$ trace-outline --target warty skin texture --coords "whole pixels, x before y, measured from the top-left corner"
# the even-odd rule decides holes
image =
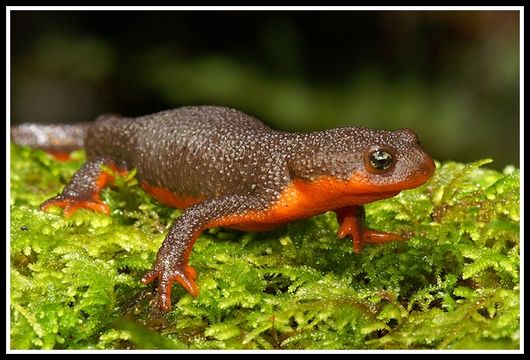
[[[434,171],[434,162],[421,148],[415,134],[407,129],[389,131],[355,127],[346,127],[311,133],[290,133],[273,130],[258,120],[238,110],[212,106],[194,106],[165,111],[137,118],[125,118],[107,115],[99,117],[87,130],[84,144],[89,160],[76,174],[60,195],[45,202],[42,207],[57,205],[64,207],[67,215],[81,207],[90,208],[97,211],[110,212],[99,198],[100,191],[111,179],[102,177],[101,163],[122,170],[137,168],[137,178],[145,189],[166,204],[186,209],[175,222],[158,252],[154,268],[141,279],[145,283],[158,279],[159,304],[167,311],[171,306],[170,295],[173,282],[177,281],[193,295],[197,296],[196,273],[188,264],[189,255],[196,239],[205,228],[219,226],[256,231],[267,230],[293,220],[304,218],[331,210],[337,211],[341,225],[341,237],[349,233],[354,239],[355,252],[360,252],[363,242],[379,242],[401,239],[396,235],[379,233],[363,227],[360,205],[396,195],[402,190],[417,187],[429,179]],[[372,154],[380,149],[393,160],[387,169],[375,169],[370,161]]]
[[[88,131],[86,146],[88,158],[110,157],[119,165],[126,168],[137,168],[138,179],[152,185],[166,188],[178,195],[209,199],[227,195],[253,195],[267,198],[268,202],[280,193],[282,189],[294,179],[314,180],[323,175],[346,180],[356,172],[361,172],[368,184],[375,187],[370,192],[378,191],[377,185],[383,190],[386,186],[406,181],[430,170],[423,168],[428,157],[418,144],[416,135],[410,130],[389,131],[355,127],[348,127],[310,133],[288,133],[273,130],[258,120],[237,110],[217,107],[187,107],[162,112],[138,118],[100,117]],[[366,170],[363,158],[370,150],[382,147],[390,148],[399,158],[393,171],[382,174],[373,174]]]

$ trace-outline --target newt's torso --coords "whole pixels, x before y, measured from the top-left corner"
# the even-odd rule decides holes
[[[253,209],[255,221],[249,221],[248,230],[258,230],[260,226],[252,223],[263,222],[263,229],[297,219],[303,218],[347,205],[362,204],[384,197],[388,197],[404,189],[414,187],[430,175],[429,163],[418,146],[416,137],[408,129],[395,132],[362,128],[344,128],[312,133],[288,133],[273,130],[255,118],[233,109],[206,106],[202,107],[186,107],[137,118],[101,117],[88,129],[85,145],[88,158],[107,157],[115,161],[117,166],[137,169],[137,176],[143,188],[163,203],[180,208],[185,208],[208,199],[232,195],[251,195],[262,199],[262,209]],[[385,145],[398,157],[402,154],[405,172],[398,168],[397,174],[378,176],[365,170],[365,154],[373,145]],[[245,229],[239,217],[234,227]],[[262,220],[258,212],[269,208]]]
[[[161,201],[180,208],[187,207],[195,203],[209,199],[230,195],[258,195],[269,201],[276,197],[290,182],[289,171],[285,164],[287,149],[284,147],[293,142],[287,134],[276,132],[257,120],[236,110],[211,107],[187,107],[163,112],[134,119],[102,117],[88,131],[86,139],[86,149],[88,157],[111,157],[120,167],[137,168],[137,176],[142,186]]]
[[[179,281],[193,296],[198,294],[194,271],[187,263],[194,241],[205,228],[223,226],[245,230],[267,230],[290,221],[304,218],[331,210],[335,211],[341,225],[339,236],[351,235],[354,239],[354,250],[360,253],[363,242],[379,242],[402,239],[396,235],[376,232],[362,226],[363,211],[360,205],[395,195],[401,191],[419,186],[428,180],[434,172],[434,162],[420,146],[416,135],[409,129],[390,131],[356,127],[346,127],[311,133],[290,133],[273,130],[258,120],[238,110],[212,106],[196,106],[176,109],[136,118],[124,118],[116,116],[102,116],[93,123],[70,127],[57,138],[57,130],[18,127],[12,130],[13,141],[23,144],[43,147],[52,152],[61,153],[83,143],[89,160],[77,173],[62,193],[44,203],[43,209],[54,204],[63,207],[67,215],[82,207],[109,213],[109,209],[99,198],[100,191],[111,179],[100,170],[103,164],[122,170],[137,169],[137,178],[144,189],[163,203],[187,210],[176,221],[159,251],[154,269],[143,278],[146,283],[158,277],[160,301],[165,310],[170,306],[169,294],[173,281]]]

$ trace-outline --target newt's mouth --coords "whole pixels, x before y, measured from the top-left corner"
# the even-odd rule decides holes
[[[431,157],[426,156],[425,161],[417,169],[411,177],[411,179],[405,182],[410,185],[410,189],[420,186],[427,182],[434,174],[436,168],[435,164]]]
[[[434,162],[431,158],[426,155],[425,159],[419,166],[415,168],[405,180],[397,182],[379,186],[373,186],[372,192],[380,194],[383,198],[396,195],[401,191],[415,188],[420,186],[426,183],[433,175],[435,171],[436,167]],[[393,191],[395,193],[392,195]]]

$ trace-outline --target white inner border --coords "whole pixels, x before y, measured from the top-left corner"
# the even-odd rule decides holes
[[[524,139],[524,6],[464,6],[460,7],[450,6],[339,6],[211,6],[111,6],[35,6],[31,7],[17,6],[6,6],[6,130],[5,134],[6,154],[6,286],[6,353],[99,353],[103,352],[114,353],[205,353],[252,353],[256,352],[273,354],[282,353],[520,353],[524,353],[524,226],[524,153],[523,149]],[[288,350],[10,350],[10,256],[9,240],[10,236],[10,160],[10,108],[11,99],[10,58],[10,12],[17,11],[78,11],[91,10],[110,11],[114,10],[131,11],[157,11],[161,10],[188,11],[224,10],[229,11],[262,11],[266,10],[289,11],[367,11],[371,10],[384,11],[436,11],[443,10],[464,11],[468,10],[479,11],[519,11],[520,19],[520,113],[520,160],[521,190],[520,207],[521,217],[520,228],[521,234],[520,249],[521,253],[520,300],[520,350],[367,350],[308,350],[304,351]]]

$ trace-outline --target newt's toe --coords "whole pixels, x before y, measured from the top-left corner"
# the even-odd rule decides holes
[[[41,210],[46,211],[49,207],[53,206],[57,206],[63,209],[63,213],[65,217],[69,217],[79,209],[88,209],[108,215],[110,214],[110,209],[108,205],[104,203],[99,199],[95,198],[91,199],[64,198],[59,196],[48,200],[42,203],[40,207]]]
[[[197,278],[197,274],[195,269],[189,265],[188,264],[185,268],[185,272],[186,276],[192,280],[196,280]]]
[[[171,292],[174,282],[177,282],[185,288],[188,293],[195,297],[199,296],[199,289],[194,280],[197,278],[196,272],[191,266],[187,265],[183,270],[164,270],[166,269],[159,270],[155,268],[144,275],[141,280],[142,284],[147,284],[151,282],[155,279],[158,279],[158,302],[163,311],[169,311],[171,308]]]
[[[407,240],[407,238],[397,234],[391,233],[381,232],[370,229],[364,229],[363,234],[363,243],[382,243],[392,241],[402,241]]]

